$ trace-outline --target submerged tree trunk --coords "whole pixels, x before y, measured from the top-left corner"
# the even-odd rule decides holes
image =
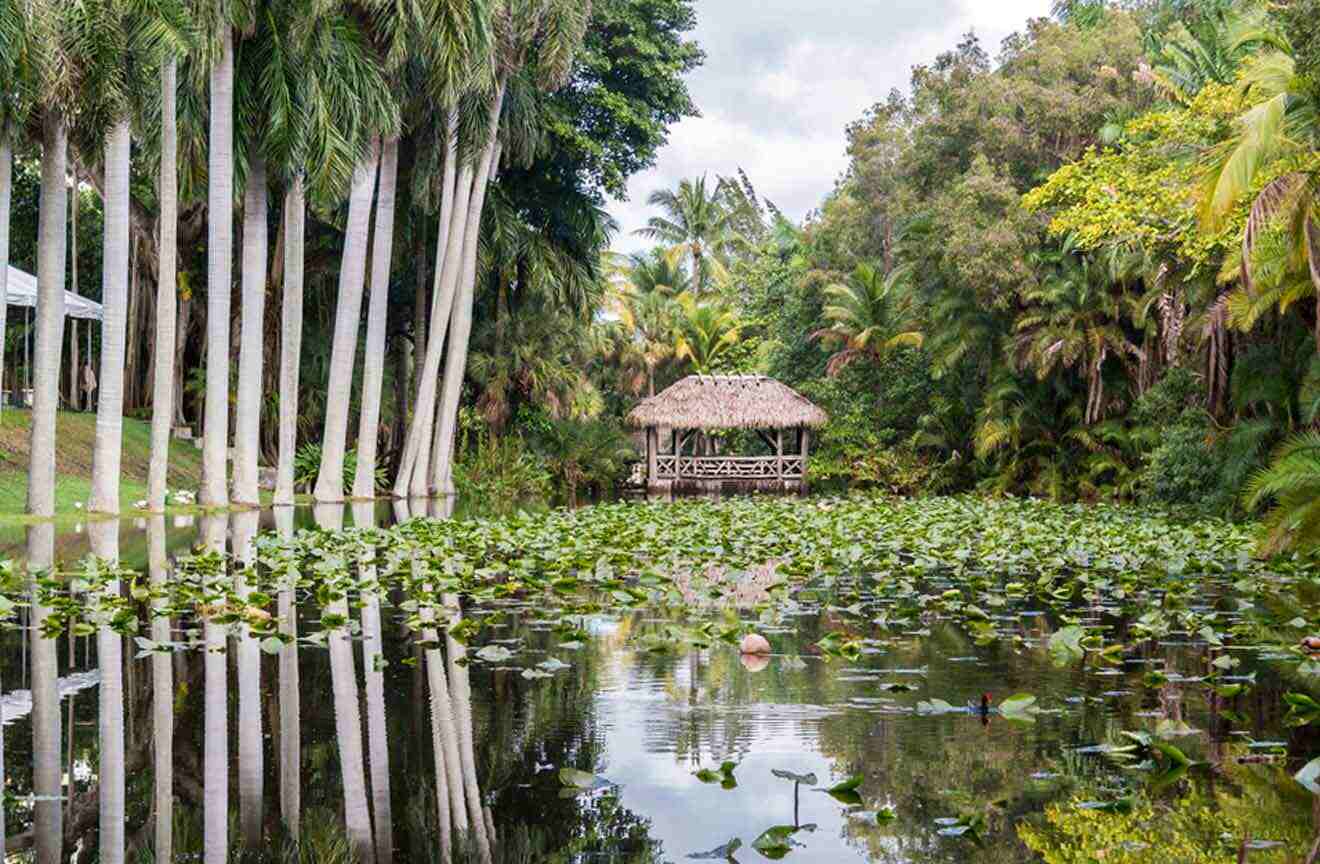
[[[298,396],[303,318],[304,246],[305,202],[301,177],[294,177],[285,196],[283,220],[285,225],[284,247],[285,253],[281,334],[279,425],[279,450],[274,501],[275,505],[291,505],[294,501],[294,463],[297,442]]]
[[[492,861],[491,841],[486,831],[479,786],[476,774],[471,705],[471,697],[467,666],[463,661],[466,656],[466,648],[451,636],[446,635],[450,689],[454,707],[453,718],[456,726],[465,800],[472,829],[482,861],[488,864]],[[451,623],[462,618],[457,595],[447,595],[445,599]]]
[[[67,162],[67,127],[63,114],[51,109],[44,120],[39,214],[37,275],[38,287],[35,342],[34,397],[32,406],[27,512],[35,516],[53,517],[55,508],[55,451],[59,377],[64,317],[64,276],[66,260]]]
[[[235,451],[232,500],[237,504],[259,505],[258,466],[260,450],[260,422],[263,399],[263,371],[266,277],[268,246],[266,169],[264,159],[258,155],[251,158],[244,193],[242,256],[241,342],[236,412]]]
[[[373,143],[372,151],[367,160],[357,168],[353,178],[340,272],[337,304],[327,388],[327,399],[320,468],[314,491],[314,499],[321,502],[338,502],[344,499],[343,473],[349,410],[361,309],[369,226],[379,155],[379,143]]]
[[[162,69],[162,121],[159,190],[160,208],[159,263],[158,267],[150,458],[148,474],[148,510],[162,512],[166,504],[169,448],[174,411],[176,324],[177,218],[178,206],[176,94],[177,86],[177,59],[168,57]]]
[[[153,768],[155,824],[153,849],[156,862],[173,861],[173,750],[174,704],[172,658],[171,652],[152,653],[152,687],[154,764]],[[165,521],[163,516],[157,515],[148,519],[148,565],[152,589],[163,597],[169,579]],[[168,615],[160,614],[166,602],[162,599],[154,602],[151,624],[151,638],[160,644],[171,641],[171,627]]]
[[[228,505],[228,492],[226,488],[229,410],[230,300],[232,274],[234,45],[232,27],[221,26],[220,53],[210,73],[210,127],[208,169],[208,287],[206,377],[203,453],[203,475],[200,504],[213,507]],[[208,864],[211,851],[208,843]]]
[[[105,140],[104,260],[102,278],[102,302],[103,306],[101,363],[95,439],[92,460],[91,488],[88,507],[91,512],[119,514],[119,489],[121,477],[123,416],[124,412],[126,313],[129,271],[129,192],[131,147],[129,121],[125,118],[110,129]]]
[[[388,304],[392,256],[395,201],[398,161],[398,138],[389,138],[384,142],[381,153],[372,258],[371,289],[364,359],[356,470],[352,496],[360,499],[375,498],[375,483]]]

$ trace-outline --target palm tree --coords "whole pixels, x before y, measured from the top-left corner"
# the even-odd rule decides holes
[[[710,276],[720,281],[728,274],[724,264],[725,252],[732,239],[731,214],[725,206],[717,188],[709,190],[705,176],[699,178],[682,180],[677,190],[657,190],[648,197],[648,205],[662,209],[665,215],[649,218],[647,226],[635,233],[668,244],[672,263],[685,256],[690,258],[694,291],[699,295],[706,291]]]
[[[35,327],[35,364],[27,506],[28,514],[46,517],[54,516],[56,418],[64,317],[64,280],[67,247],[66,220],[67,211],[68,123],[80,88],[78,54],[68,46],[72,29],[70,9],[56,5],[31,6],[25,23],[34,42],[42,49],[42,60],[31,73],[37,80],[33,90],[41,94],[41,185],[39,207],[37,266],[38,291]]]
[[[294,176],[290,183],[284,200],[285,236],[285,259],[281,332],[279,419],[277,476],[273,501],[277,506],[294,504],[294,462],[297,447],[298,395],[302,333],[305,231],[305,203],[302,176]]]
[[[531,131],[535,117],[512,123],[504,141],[499,132],[509,87],[533,89],[531,93],[515,94],[511,108],[525,107],[540,92],[554,91],[567,81],[575,55],[585,37],[590,5],[571,0],[533,0],[527,3],[500,0],[492,11],[494,26],[494,90],[490,105],[489,125],[478,143],[479,152],[460,258],[454,262],[459,269],[459,284],[449,319],[448,350],[437,424],[431,450],[429,475],[414,468],[414,486],[428,486],[443,494],[453,494],[452,461],[462,383],[466,371],[478,266],[478,244],[488,183],[496,178],[502,155],[529,158],[534,149]],[[433,340],[442,328],[433,326]]]
[[[27,95],[30,73],[18,62],[25,54],[23,44],[27,31],[26,18],[19,4],[7,3],[0,7],[0,335],[6,331],[7,303],[2,300],[7,296],[12,188],[12,169],[14,137],[24,118],[28,104]],[[4,352],[0,350],[0,381],[4,373]]]
[[[1261,540],[1261,553],[1273,554],[1289,549],[1312,549],[1320,542],[1320,433],[1308,431],[1294,435],[1281,446],[1269,466],[1255,474],[1248,484],[1244,494],[1244,505],[1251,511],[1271,500],[1275,504],[1262,521]]]
[[[1314,168],[1313,156],[1320,148],[1320,94],[1297,69],[1294,59],[1283,50],[1257,54],[1241,72],[1239,87],[1255,105],[1237,119],[1236,134],[1218,150],[1211,170],[1207,172],[1202,205],[1202,217],[1211,227],[1220,224],[1263,174],[1281,164],[1289,167],[1261,188],[1253,202],[1244,232],[1241,260],[1242,287],[1249,299],[1257,295],[1257,270],[1263,271],[1269,287],[1279,291],[1280,305],[1286,305],[1309,276],[1310,292],[1320,301],[1320,171]],[[1286,243],[1264,243],[1262,238],[1278,230],[1288,238]],[[1320,351],[1320,315],[1316,316],[1315,340]],[[1258,261],[1262,253],[1275,260]],[[1293,163],[1311,167],[1293,168]]]
[[[627,365],[631,357],[643,368],[647,395],[655,395],[655,383],[657,370],[675,355],[675,319],[679,310],[675,297],[687,281],[674,278],[682,273],[669,273],[664,276],[665,281],[652,281],[658,277],[656,266],[668,267],[661,258],[650,262],[643,260],[633,269],[627,282],[617,284],[608,304],[618,317],[624,337],[622,362]],[[633,393],[641,390],[640,383]]]
[[[824,290],[829,302],[823,307],[823,316],[831,323],[829,327],[815,332],[813,338],[843,346],[828,361],[827,374],[834,376],[851,363],[862,359],[875,363],[882,361],[889,353],[901,347],[921,347],[924,338],[906,290],[912,268],[900,265],[886,273],[878,266],[864,263],[857,265],[847,282],[830,284]]]
[[[680,314],[675,345],[675,357],[681,361],[687,361],[694,373],[701,374],[714,374],[730,351],[740,341],[740,324],[737,314],[716,301],[699,302],[692,294],[683,294],[678,299]]]
[[[1179,22],[1165,32],[1150,35],[1147,54],[1151,58],[1150,79],[1164,92],[1177,101],[1187,103],[1207,85],[1213,83],[1228,85],[1234,83],[1239,69],[1252,55],[1265,48],[1283,46],[1283,39],[1269,24],[1269,15],[1265,5],[1244,4],[1210,9],[1185,22]]]
[[[363,383],[358,439],[356,475],[353,490],[354,498],[375,498],[377,451],[381,396],[384,365],[388,300],[392,254],[395,202],[398,168],[398,137],[392,136],[384,141],[380,163],[380,177],[372,252],[371,291],[364,358]]]
[[[207,249],[208,271],[207,306],[206,385],[204,400],[203,474],[199,500],[204,506],[226,506],[228,499],[227,480],[230,326],[232,262],[234,91],[234,34],[231,22],[223,20],[216,23],[218,50],[210,69],[210,95],[208,169],[208,240]],[[213,838],[206,843],[208,864],[221,848]],[[216,15],[227,12],[226,4],[216,3]]]
[[[258,468],[260,445],[260,420],[264,396],[262,384],[263,372],[268,239],[268,193],[265,155],[260,141],[250,143],[247,175],[244,182],[243,220],[242,224],[241,327],[237,388],[232,499],[236,504],[255,505],[259,503]],[[259,120],[248,117],[240,128],[247,129],[259,128]]]
[[[160,205],[160,257],[158,271],[155,342],[156,346],[174,346],[176,341],[178,193],[177,156],[178,148],[177,109],[177,58],[170,54],[164,61],[161,72],[161,146],[159,187]],[[148,474],[148,510],[162,512],[166,503],[169,449],[174,408],[175,351],[162,348],[155,351],[151,432],[151,451]]]
[[[1103,365],[1112,356],[1126,365],[1144,356],[1142,349],[1129,340],[1120,320],[1121,308],[1120,297],[1111,291],[1103,274],[1087,260],[1066,249],[1059,253],[1040,256],[1054,269],[1041,283],[1023,294],[1027,309],[1015,323],[1015,344],[1019,369],[1032,368],[1042,382],[1060,368],[1080,370],[1086,382],[1087,402],[1083,420],[1089,425],[1103,418],[1107,405],[1104,392]],[[1138,377],[1134,371],[1129,376],[1133,381]]]

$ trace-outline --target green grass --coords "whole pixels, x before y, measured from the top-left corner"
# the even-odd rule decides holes
[[[60,412],[57,419],[56,471],[56,519],[86,516],[75,504],[85,504],[90,491],[91,457],[95,435],[95,415],[91,413]],[[16,524],[31,521],[24,513],[26,505],[31,412],[7,407],[0,414],[0,523]],[[120,491],[121,505],[125,511],[132,510],[137,502],[145,498],[150,451],[150,423],[127,418],[123,422],[123,448]],[[171,441],[168,483],[170,489],[197,490],[201,476],[201,453],[191,441]]]

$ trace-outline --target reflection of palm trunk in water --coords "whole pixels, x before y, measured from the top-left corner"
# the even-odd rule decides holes
[[[110,611],[105,604],[118,598],[120,588],[118,579],[108,582],[101,590],[97,612],[97,648],[100,679],[98,686],[98,747],[99,857],[106,864],[123,864],[125,848],[124,698],[121,636],[109,626]],[[88,529],[92,554],[112,566],[118,566],[119,548],[119,520],[91,521]]]
[[[290,581],[278,593],[278,610],[281,633],[293,637],[293,641],[281,648],[279,656],[279,735],[280,757],[279,762],[281,815],[289,835],[298,839],[300,831],[300,705],[295,588],[296,574],[288,574],[285,578]],[[286,507],[276,507],[274,513],[278,534],[286,540],[293,537],[293,509]]]
[[[458,662],[467,655],[465,647],[455,639],[447,636],[448,662],[451,689],[454,700],[454,717],[458,730],[459,748],[468,813],[481,857],[484,862],[492,861],[490,839],[487,835],[479,787],[476,774],[470,687],[467,665]],[[451,623],[462,619],[457,595],[446,595],[444,601],[449,613]]]
[[[437,647],[428,647],[424,653],[426,673],[430,692],[431,729],[435,769],[440,854],[442,862],[450,862],[454,831],[463,834],[468,826],[462,794],[462,779],[458,740],[454,724],[442,653]],[[439,638],[435,623],[435,610],[432,600],[432,585],[422,586],[423,601],[418,613],[423,621],[421,640],[429,645],[438,646]],[[396,505],[396,518],[409,516],[408,505],[398,501]],[[414,575],[419,577],[423,562],[414,559]],[[427,502],[421,501],[418,506],[425,508]]]
[[[380,593],[373,587],[377,577],[376,566],[364,564],[362,570],[362,583],[371,587],[363,592],[361,613],[363,637],[362,642],[367,711],[367,723],[377,864],[389,864],[392,860],[393,841],[392,836],[388,736],[386,720],[383,671],[384,657],[380,613]],[[353,504],[354,523],[357,528],[369,528],[375,525],[374,503]]]
[[[239,748],[238,779],[241,835],[244,848],[250,851],[262,849],[263,773],[263,745],[260,682],[260,646],[247,625],[242,624],[237,642],[237,652]],[[251,590],[249,569],[255,566],[255,551],[253,544],[259,525],[259,513],[255,510],[239,510],[232,515],[233,549],[240,567],[234,577],[239,600],[245,602]]]
[[[328,642],[333,692],[336,733],[338,741],[345,806],[345,823],[350,843],[360,864],[374,864],[374,842],[366,791],[361,722],[353,650],[346,628],[342,627],[329,633]],[[318,526],[331,531],[342,531],[343,505],[328,504],[314,506],[314,516]],[[347,619],[349,612],[346,597],[341,597],[326,606],[326,612]]]
[[[152,657],[154,776],[155,837],[154,850],[156,862],[169,862],[173,860],[172,835],[173,780],[173,676],[171,653],[155,652]],[[153,592],[164,592],[168,577],[165,518],[158,515],[148,519],[148,564]],[[171,625],[168,616],[155,615],[151,621],[151,638],[158,642],[171,641]],[[163,598],[155,605],[163,605]]]
[[[204,659],[204,795],[203,864],[228,864],[228,716],[228,699],[225,628],[213,622],[209,615],[204,623],[205,654]],[[207,550],[224,555],[227,518],[222,515],[202,517],[202,534]],[[223,571],[209,578],[223,579]]]
[[[58,864],[62,859],[61,756],[61,722],[57,689],[57,659],[55,641],[41,637],[42,624],[52,611],[39,603],[34,579],[30,585],[32,596],[30,630],[32,643],[31,658],[31,683],[33,743],[33,790],[37,799],[34,805],[34,839],[37,864]],[[32,525],[28,530],[28,550],[29,572],[35,574],[52,568],[54,555],[54,523]]]

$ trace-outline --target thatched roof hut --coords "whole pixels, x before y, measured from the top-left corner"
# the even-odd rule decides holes
[[[828,414],[791,388],[766,376],[691,375],[677,382],[659,394],[643,401],[628,414],[627,423],[637,428],[708,429],[818,429],[828,421]]]

